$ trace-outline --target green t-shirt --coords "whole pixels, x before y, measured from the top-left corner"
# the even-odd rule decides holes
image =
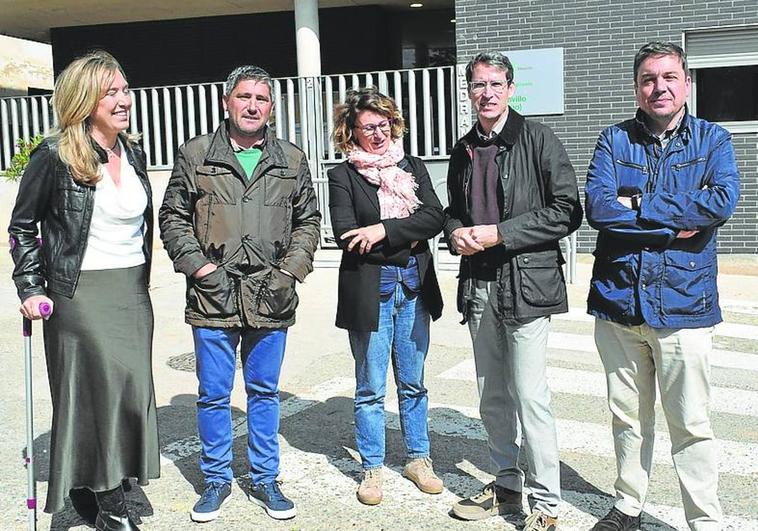
[[[258,147],[252,147],[252,148],[234,152],[245,173],[248,180],[250,179],[262,155],[262,150]]]

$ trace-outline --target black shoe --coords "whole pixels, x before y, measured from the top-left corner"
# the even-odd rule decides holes
[[[599,520],[591,530],[592,531],[635,531],[639,529],[641,522],[640,516],[630,516],[613,507],[606,516]]]
[[[98,503],[99,509],[96,519],[95,526],[97,531],[139,531],[137,524],[130,518],[125,501],[123,488],[120,484],[116,489],[95,493]]]
[[[98,506],[95,494],[94,492],[87,488],[74,488],[69,491],[69,496],[73,507],[77,514],[88,524],[94,525],[98,511]]]
[[[101,510],[98,512],[95,525],[97,531],[139,531],[139,527],[131,519],[127,512],[126,516],[119,516],[108,513]]]

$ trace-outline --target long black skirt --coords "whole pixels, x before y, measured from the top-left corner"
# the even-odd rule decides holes
[[[96,492],[116,488],[124,478],[136,478],[140,485],[146,485],[149,479],[158,478],[160,461],[152,367],[153,310],[145,282],[145,265],[123,269],[82,271],[73,299],[50,293],[54,306],[53,315],[44,324],[44,339],[53,410],[51,437],[49,481],[45,511],[51,513],[62,511],[69,489],[86,487]]]

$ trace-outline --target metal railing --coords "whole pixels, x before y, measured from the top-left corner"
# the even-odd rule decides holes
[[[454,66],[327,75],[315,78],[278,78],[273,81],[274,108],[272,122],[278,137],[290,141],[303,149],[309,161],[320,209],[324,216],[322,226],[322,244],[328,246],[326,239],[331,233],[328,204],[329,198],[326,169],[342,161],[342,155],[336,151],[331,141],[335,105],[344,101],[348,89],[372,85],[393,98],[402,110],[407,130],[404,140],[406,152],[433,163],[444,163],[458,136],[459,114],[464,111],[458,108],[459,82]],[[214,131],[225,117],[222,101],[224,82],[139,88],[132,91],[133,104],[130,127],[132,133],[141,133],[149,170],[164,170],[172,168],[178,147],[192,137]],[[0,98],[0,174],[9,167],[19,139],[27,139],[40,134],[47,135],[55,125],[49,96]],[[567,241],[568,278],[573,278],[576,238]]]
[[[33,97],[0,98],[0,174],[10,166],[12,157],[17,151],[17,143],[19,139],[28,139],[40,134],[47,135],[53,126],[53,114],[50,107],[50,96],[37,96]]]
[[[407,122],[406,149],[410,154],[427,158],[445,158],[456,137],[455,72],[453,66],[423,69],[382,71],[321,76],[317,78],[279,78],[274,80],[274,111],[272,121],[278,136],[299,145],[309,157],[322,162],[336,161],[341,158],[330,141],[333,125],[333,107],[345,99],[346,90],[372,84],[394,98],[402,110]],[[130,131],[142,133],[149,169],[166,169],[172,167],[177,148],[188,139],[214,130],[224,117],[222,102],[223,82],[139,88],[132,91],[133,103]],[[49,96],[0,98],[0,173],[6,169],[17,150],[16,144],[19,139],[48,134],[55,124]],[[317,131],[311,140],[307,137],[310,131]]]

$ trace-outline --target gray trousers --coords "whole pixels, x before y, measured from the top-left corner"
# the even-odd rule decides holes
[[[660,390],[662,407],[668,426],[672,445],[671,452],[681,491],[684,511],[690,528],[697,531],[720,530],[722,514],[717,495],[718,471],[715,440],[710,423],[710,368],[709,359],[712,349],[712,328],[690,329],[654,329],[647,325],[627,326],[596,318],[595,327],[595,340],[606,372],[609,406],[613,416],[613,431],[618,474],[615,484],[617,500],[615,506],[622,512],[634,516],[641,512],[647,493],[652,464],[655,424],[656,382]]]
[[[546,355],[550,317],[542,317],[518,324],[507,324],[497,318],[496,309],[497,303],[496,282],[476,281],[468,324],[472,339],[480,401],[480,414],[488,436],[488,444],[496,478],[496,484],[515,491],[522,491],[522,485],[529,490],[529,505],[532,510],[537,509],[550,516],[557,516],[560,500],[560,466],[555,421],[550,408],[551,395],[546,380]],[[522,433],[526,442],[524,449],[528,469],[525,476],[518,464]]]

